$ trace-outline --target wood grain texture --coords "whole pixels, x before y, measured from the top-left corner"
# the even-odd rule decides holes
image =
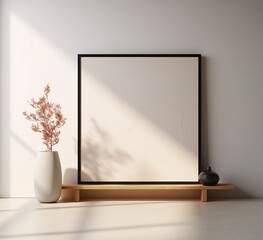
[[[121,184],[99,185],[90,184],[92,185],[84,184],[86,185],[80,184],[64,184],[62,185],[62,189],[68,189],[77,190],[75,189],[84,190],[201,190],[205,189],[210,190],[228,190],[235,189],[235,185],[225,183],[221,183],[214,186],[205,186],[201,184],[150,184],[152,185],[144,184]]]
[[[109,184],[111,185],[105,184],[100,185],[94,184],[89,184],[91,185],[85,184],[64,184],[62,185],[62,189],[67,190],[74,190],[74,200],[77,202],[81,201],[80,200],[80,191],[83,190],[91,190],[89,191],[96,190],[118,190],[116,191],[123,190],[158,190],[156,191],[165,190],[200,190],[201,192],[200,198],[202,202],[207,202],[208,200],[208,190],[231,190],[235,189],[235,185],[225,183],[221,183],[214,186],[205,186],[201,184],[148,184],[150,185],[144,184]]]

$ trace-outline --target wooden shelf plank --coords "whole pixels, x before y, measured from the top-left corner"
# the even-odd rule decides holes
[[[230,190],[235,189],[235,185],[225,183],[221,183],[214,186],[205,186],[201,184],[89,184],[91,185],[85,184],[64,184],[62,185],[62,189],[67,190],[74,190],[74,197],[76,202],[80,202],[80,191],[83,190],[201,190],[201,193],[200,197],[202,202],[207,202],[208,194],[208,190]]]
[[[214,186],[205,186],[201,184],[148,184],[108,184],[89,184],[91,185],[85,184],[64,184],[62,185],[62,189],[83,190],[201,190],[205,189],[210,190],[226,190],[235,189],[235,186],[231,184],[223,184],[221,183]]]

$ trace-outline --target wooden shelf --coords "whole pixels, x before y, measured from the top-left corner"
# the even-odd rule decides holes
[[[207,202],[207,191],[210,190],[231,190],[235,189],[235,186],[231,184],[221,183],[214,186],[205,186],[201,184],[108,184],[73,184],[66,184],[62,185],[62,189],[65,190],[72,190],[74,191],[75,201],[80,201],[80,191],[85,190],[198,190],[202,191],[200,197],[202,202]]]

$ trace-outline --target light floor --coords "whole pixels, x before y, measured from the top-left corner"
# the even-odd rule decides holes
[[[222,200],[205,203],[193,200],[177,201],[113,201],[66,203],[44,204],[39,203],[34,199],[0,199],[0,239],[53,240],[53,239],[72,240],[79,240],[83,239],[94,240],[99,240],[103,239],[108,240],[157,240],[211,240],[263,240],[263,199],[256,199]]]

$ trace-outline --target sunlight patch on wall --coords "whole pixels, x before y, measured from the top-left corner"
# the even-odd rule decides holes
[[[61,131],[60,143],[54,149],[59,151],[63,167],[66,156],[72,156],[72,166],[75,167],[76,161],[74,157],[76,153],[75,149],[76,115],[76,86],[75,63],[69,60],[68,56],[44,37],[41,33],[33,28],[26,22],[14,13],[10,13],[10,18],[10,82],[10,136],[10,194],[13,196],[32,196],[33,190],[33,178],[35,158],[37,152],[46,149],[42,142],[42,136],[38,133],[33,132],[30,128],[31,123],[27,121],[22,114],[23,110],[33,111],[28,102],[32,97],[37,99],[43,95],[44,86],[49,83],[51,87],[50,102],[61,103],[63,114],[69,119]],[[21,179],[18,185],[17,179]]]

